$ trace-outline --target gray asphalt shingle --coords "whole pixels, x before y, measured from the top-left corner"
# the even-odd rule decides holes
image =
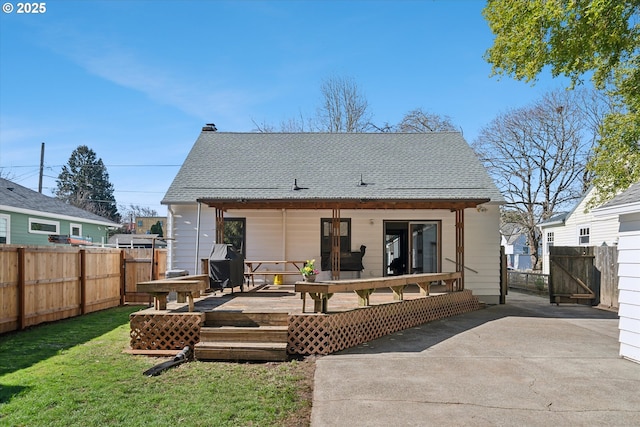
[[[63,215],[80,219],[86,222],[98,223],[111,226],[118,226],[120,225],[107,219],[84,210],[68,204],[58,199],[44,195],[36,191],[27,188],[6,179],[0,177],[0,205],[40,212],[45,216],[48,214]]]
[[[504,199],[481,163],[459,132],[397,134],[399,133],[227,133],[202,131],[163,199],[162,204],[181,203],[192,203],[201,198],[228,199],[329,199],[353,198],[437,200],[448,199],[477,199],[486,198],[500,202]],[[292,191],[294,180],[306,190]],[[366,186],[358,185],[362,176]]]

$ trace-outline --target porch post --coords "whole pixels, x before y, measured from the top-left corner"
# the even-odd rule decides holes
[[[456,272],[461,272],[461,277],[458,281],[456,288],[458,291],[464,290],[464,210],[464,208],[456,209],[455,219],[456,261]]]
[[[331,263],[332,272],[331,275],[332,280],[338,280],[340,277],[340,239],[341,235],[340,224],[340,209],[341,208],[337,207],[332,209],[332,220]]]
[[[220,244],[224,243],[224,211],[216,207],[215,210],[215,226],[216,230],[215,239],[215,243]]]
[[[197,217],[195,247],[194,273],[194,274],[198,274],[199,264],[199,254],[200,234],[201,212],[201,203],[197,200]]]

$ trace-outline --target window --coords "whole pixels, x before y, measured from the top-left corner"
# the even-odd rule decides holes
[[[549,253],[550,251],[550,247],[554,246],[554,232],[547,232],[546,239],[546,252]]]
[[[581,226],[579,227],[578,238],[578,244],[581,245],[588,245],[590,242],[590,227],[588,226]]]
[[[70,226],[70,234],[76,236],[82,236],[82,226],[81,224],[71,223]]]
[[[29,218],[29,233],[40,234],[59,234],[60,226],[59,222],[41,219]]]
[[[0,244],[10,244],[10,216],[8,215],[0,214]]]

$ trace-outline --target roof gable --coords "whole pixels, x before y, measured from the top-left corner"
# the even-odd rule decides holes
[[[223,133],[203,130],[163,199],[162,204],[193,203],[201,199],[290,200],[381,199],[386,200],[443,200],[482,199],[503,203],[502,196],[473,151],[458,132],[396,134],[398,133]]]
[[[5,207],[9,210],[15,209],[39,212],[43,215],[52,215],[72,217],[82,222],[87,222],[100,224],[110,226],[118,226],[120,225],[105,218],[68,204],[58,199],[44,195],[8,180],[0,178],[0,207]]]

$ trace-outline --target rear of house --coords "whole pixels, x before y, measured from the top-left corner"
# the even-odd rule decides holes
[[[335,277],[336,272],[331,260],[332,249],[339,248],[341,263],[339,278],[378,277],[396,274],[464,270],[465,286],[487,303],[498,303],[500,299],[500,257],[499,206],[504,200],[474,153],[459,133],[401,134],[302,134],[221,133],[203,130],[163,200],[168,207],[167,234],[170,238],[168,268],[199,272],[201,259],[208,257],[212,245],[221,237],[238,248],[249,260],[295,260],[316,259],[322,268],[318,281]],[[349,262],[349,254],[362,252],[362,270]],[[340,230],[339,243],[332,239],[333,229]],[[295,276],[285,276],[285,280],[295,281]]]

